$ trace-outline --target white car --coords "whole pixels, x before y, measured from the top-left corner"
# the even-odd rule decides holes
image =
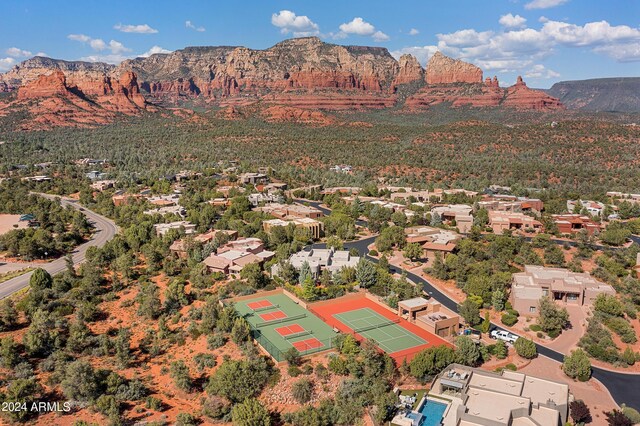
[[[491,338],[505,341],[505,342],[513,344],[519,338],[516,335],[507,331],[495,329],[496,330],[491,331],[490,336]]]

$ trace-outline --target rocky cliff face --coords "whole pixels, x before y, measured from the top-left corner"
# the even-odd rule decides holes
[[[242,47],[190,47],[168,54],[155,55],[123,62],[117,69],[134,71],[141,78],[143,89],[158,98],[201,97],[217,99],[241,94],[260,96],[276,91],[281,92],[296,90],[319,90],[323,89],[386,93],[398,73],[399,65],[386,49],[336,45],[324,43],[319,38],[311,37],[283,41],[266,50],[254,50]]]
[[[437,51],[430,59],[427,65],[426,72],[426,82],[431,85],[435,85],[459,83],[482,83],[483,73],[481,69],[475,65],[448,57]]]
[[[404,102],[408,108],[422,108],[439,103],[449,103],[453,106],[508,106],[538,109],[556,108],[559,103],[521,84],[509,91],[500,88],[497,78],[482,80],[482,70],[473,65],[436,53],[430,60],[425,71],[413,55],[403,55],[397,62],[385,48],[333,45],[314,37],[283,41],[264,51],[230,46],[208,47],[190,47],[167,54],[160,54],[125,61],[117,66],[97,63],[73,62],[37,57],[25,61],[0,77],[0,90],[12,91],[22,86],[18,91],[20,99],[57,96],[64,97],[78,96],[110,111],[134,114],[149,106],[145,99],[160,105],[175,106],[185,100],[206,105],[237,106],[259,101],[299,108],[316,109],[347,109],[388,108]]]
[[[80,80],[76,74],[75,79],[76,85],[72,85],[63,71],[58,68],[46,74],[42,74],[37,78],[19,87],[15,99],[1,105],[2,111],[23,111],[28,113],[31,117],[23,122],[23,130],[44,129],[60,126],[87,126],[107,123],[116,117],[118,113],[129,115],[135,115],[146,109],[154,110],[146,102],[140,91],[135,74],[131,72],[124,72],[119,79],[103,76],[93,79]]]
[[[424,79],[424,70],[415,57],[408,54],[403,54],[398,61],[398,72],[394,80],[393,85],[395,87],[403,84],[407,84]]]
[[[446,83],[430,83],[405,101],[405,106],[410,109],[422,109],[439,104],[449,104],[453,107],[505,107],[518,109],[541,110],[554,110],[565,108],[559,101],[542,91],[529,89],[519,76],[516,84],[506,89],[501,88],[497,77],[488,78],[482,83],[482,71],[478,75],[476,70],[471,73],[463,70],[473,70],[460,61],[446,60],[440,58],[435,61],[430,61],[427,70],[427,82],[430,77],[429,70],[431,66],[431,81],[446,81]],[[470,65],[478,70],[476,66]],[[440,64],[445,64],[441,68]]]

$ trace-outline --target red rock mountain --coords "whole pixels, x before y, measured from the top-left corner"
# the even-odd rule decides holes
[[[63,71],[57,69],[48,74],[44,74],[18,88],[16,99],[6,104],[1,104],[0,108],[5,114],[9,111],[21,110],[30,113],[31,118],[25,121],[23,125],[24,130],[37,129],[47,129],[52,127],[63,126],[85,127],[97,124],[104,124],[116,118],[117,114],[136,115],[148,108],[154,110],[146,102],[139,89],[135,74],[131,72],[125,72],[117,79],[105,76],[80,80],[76,78],[76,85],[71,85]]]
[[[256,50],[240,47],[190,47],[167,54],[158,54],[126,61],[117,66],[99,63],[73,62],[37,57],[25,61],[0,77],[0,91],[18,91],[16,102],[49,98],[72,100],[76,106],[85,103],[112,113],[136,114],[154,104],[173,107],[185,102],[229,106],[237,106],[262,101],[296,108],[317,109],[336,109],[389,108],[403,103],[407,108],[418,109],[441,103],[457,106],[499,106],[543,110],[563,107],[557,100],[539,91],[531,90],[521,81],[509,89],[500,88],[497,78],[483,80],[482,70],[474,65],[450,58],[438,52],[429,61],[425,71],[413,55],[403,55],[397,62],[386,49],[377,47],[343,46],[325,43],[315,37],[286,40],[268,49]]]
[[[406,100],[405,106],[410,109],[422,109],[439,104],[448,104],[454,107],[506,107],[520,109],[545,110],[563,109],[564,107],[559,101],[542,91],[529,89],[519,76],[515,85],[505,90],[500,87],[497,77],[483,79],[483,71],[474,65],[447,57],[437,51],[428,62],[426,70],[426,85]]]
[[[483,72],[480,68],[472,64],[459,60],[453,59],[444,55],[437,51],[430,59],[427,65],[426,72],[426,82],[431,85],[458,83],[482,83]]]

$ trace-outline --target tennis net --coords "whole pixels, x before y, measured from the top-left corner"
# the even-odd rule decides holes
[[[354,329],[354,332],[359,333],[368,331],[385,327],[395,324],[397,324],[401,321],[399,317],[398,319],[390,320],[386,322],[372,325],[363,327],[356,329]]]
[[[266,321],[258,323],[256,323],[254,327],[257,328],[268,326],[285,322],[287,322],[299,319],[306,317],[306,313],[305,315],[304,313],[299,315],[288,317],[275,319],[270,321]]]
[[[281,307],[277,304],[276,305],[272,305],[261,307],[260,307],[253,309],[253,312],[260,312],[269,310]]]
[[[305,331],[298,332],[283,336],[285,340],[288,340],[303,336],[309,335],[313,334],[313,331],[309,330],[303,330]]]

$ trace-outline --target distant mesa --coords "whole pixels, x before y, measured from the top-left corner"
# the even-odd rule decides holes
[[[65,61],[41,57],[28,59],[0,76],[0,91],[17,91],[16,102],[56,97],[72,100],[76,107],[84,102],[106,111],[130,115],[159,106],[173,108],[193,105],[226,107],[261,102],[309,110],[318,109],[332,110],[375,109],[403,106],[407,109],[424,109],[436,104],[448,104],[453,107],[511,107],[520,109],[551,110],[563,107],[558,100],[540,91],[529,89],[521,79],[511,89],[500,88],[497,77],[483,79],[483,71],[477,66],[436,53],[430,59],[425,70],[413,55],[402,55],[398,61],[383,47],[343,46],[322,42],[317,36],[284,41],[264,50],[225,46],[211,47],[189,47],[166,54],[157,54],[125,61],[117,66],[101,63]]]

